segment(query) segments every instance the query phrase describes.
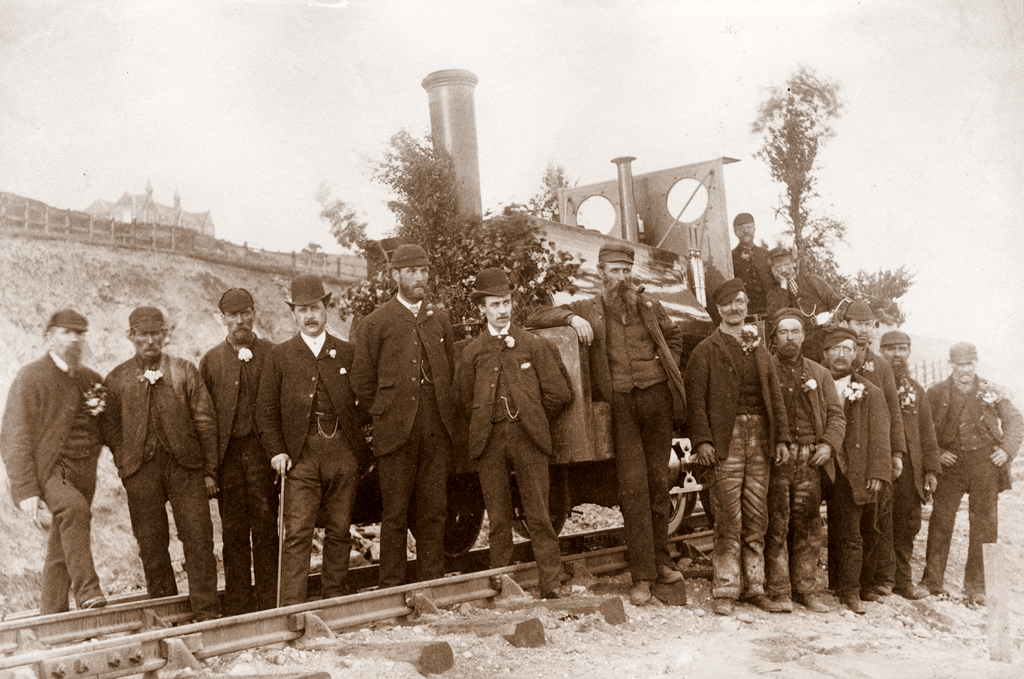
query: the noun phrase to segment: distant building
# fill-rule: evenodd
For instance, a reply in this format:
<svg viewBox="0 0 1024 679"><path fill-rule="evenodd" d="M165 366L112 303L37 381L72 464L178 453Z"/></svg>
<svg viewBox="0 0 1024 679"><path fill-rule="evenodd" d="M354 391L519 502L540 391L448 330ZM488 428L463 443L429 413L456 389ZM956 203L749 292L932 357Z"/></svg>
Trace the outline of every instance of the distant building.
<svg viewBox="0 0 1024 679"><path fill-rule="evenodd" d="M120 222L152 223L187 228L211 237L215 236L214 224L210 212L187 212L182 210L180 206L181 199L177 189L174 195L174 206L159 204L153 200L153 187L148 180L145 194L130 194L126 192L115 202L96 200L85 209L86 213L112 218Z"/></svg>

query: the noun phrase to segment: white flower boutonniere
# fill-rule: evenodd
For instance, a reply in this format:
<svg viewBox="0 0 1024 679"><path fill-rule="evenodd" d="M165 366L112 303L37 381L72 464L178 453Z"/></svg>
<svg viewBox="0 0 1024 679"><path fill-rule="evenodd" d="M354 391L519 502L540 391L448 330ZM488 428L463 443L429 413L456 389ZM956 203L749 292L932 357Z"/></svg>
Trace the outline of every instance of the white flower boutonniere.
<svg viewBox="0 0 1024 679"><path fill-rule="evenodd" d="M803 383L802 388L804 392L816 390L817 386L817 383L815 379L809 378Z"/></svg>
<svg viewBox="0 0 1024 679"><path fill-rule="evenodd" d="M996 386L989 383L982 383L982 389L978 392L978 396L988 405L994 405L1001 401L1003 397L999 390Z"/></svg>
<svg viewBox="0 0 1024 679"><path fill-rule="evenodd" d="M867 361L863 364L862 369L867 372L873 372L875 367L873 361Z"/></svg>
<svg viewBox="0 0 1024 679"><path fill-rule="evenodd" d="M336 358L337 353L335 349L332 349L327 352L330 358Z"/></svg>
<svg viewBox="0 0 1024 679"><path fill-rule="evenodd" d="M252 359L253 355L252 351L246 347L241 347L238 352L238 357L241 361L246 362L250 361Z"/></svg>
<svg viewBox="0 0 1024 679"><path fill-rule="evenodd" d="M760 341L758 330L757 326L748 324L743 326L741 333L740 340L741 346L744 354L748 354L755 350Z"/></svg>
<svg viewBox="0 0 1024 679"><path fill-rule="evenodd" d="M509 348L513 348L515 345L515 339L509 335L504 336L504 344Z"/></svg>
<svg viewBox="0 0 1024 679"><path fill-rule="evenodd" d="M97 416L105 411L106 399L106 388L100 383L96 383L92 388L83 393L85 410L92 416Z"/></svg>
<svg viewBox="0 0 1024 679"><path fill-rule="evenodd" d="M911 410L916 403L917 395L913 385L905 381L901 381L898 391L898 398L902 409Z"/></svg>
<svg viewBox="0 0 1024 679"><path fill-rule="evenodd" d="M433 311L432 309L428 309L426 313L426 315L428 318L432 317L434 312Z"/></svg>
<svg viewBox="0 0 1024 679"><path fill-rule="evenodd" d="M343 367L341 369L340 367L339 373L340 375L344 375L347 374L347 369Z"/></svg>
<svg viewBox="0 0 1024 679"><path fill-rule="evenodd" d="M142 376L139 377L140 381L148 381L150 385L154 384L163 377L163 373L158 370L146 370Z"/></svg>
<svg viewBox="0 0 1024 679"><path fill-rule="evenodd" d="M843 391L843 397L847 400L853 402L863 399L865 388L865 384L851 381L849 385Z"/></svg>

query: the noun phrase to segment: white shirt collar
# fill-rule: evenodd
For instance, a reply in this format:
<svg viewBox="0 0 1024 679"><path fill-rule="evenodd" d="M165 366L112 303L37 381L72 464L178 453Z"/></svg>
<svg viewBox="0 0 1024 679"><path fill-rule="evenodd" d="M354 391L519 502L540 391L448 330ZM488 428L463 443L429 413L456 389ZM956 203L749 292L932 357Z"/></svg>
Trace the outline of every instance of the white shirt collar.
<svg viewBox="0 0 1024 679"><path fill-rule="evenodd" d="M401 293L398 293L396 296L399 302L409 310L414 316L414 317L418 317L419 310L423 300L414 304L407 301L402 297Z"/></svg>
<svg viewBox="0 0 1024 679"><path fill-rule="evenodd" d="M508 335L510 328L511 323L507 324L501 329L496 329L488 323L487 327L489 332L491 336L502 337Z"/></svg>
<svg viewBox="0 0 1024 679"><path fill-rule="evenodd" d="M317 336L312 338L305 334L300 332L300 336L315 356L319 356L319 354L324 345L326 337L326 329Z"/></svg>
<svg viewBox="0 0 1024 679"><path fill-rule="evenodd" d="M69 371L69 367L67 363L52 351L48 354L60 370L66 373Z"/></svg>
<svg viewBox="0 0 1024 679"><path fill-rule="evenodd" d="M845 404L846 400L844 394L844 390L851 384L852 374L843 377L837 380L834 380L835 387L842 402Z"/></svg>

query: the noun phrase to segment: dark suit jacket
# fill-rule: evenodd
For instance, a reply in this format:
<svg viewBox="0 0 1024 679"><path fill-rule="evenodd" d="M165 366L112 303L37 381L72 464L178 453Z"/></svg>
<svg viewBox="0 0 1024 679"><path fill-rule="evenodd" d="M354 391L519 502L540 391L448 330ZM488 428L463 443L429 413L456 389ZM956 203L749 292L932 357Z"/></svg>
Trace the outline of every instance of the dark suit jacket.
<svg viewBox="0 0 1024 679"><path fill-rule="evenodd" d="M869 493L866 487L868 479L879 479L886 483L891 482L891 457L888 414L882 390L855 372L850 381L865 384L864 396L856 401L845 400L845 411L847 424L843 447L837 456L837 463L851 484L854 500L858 504L868 504L876 501L877 493Z"/></svg>
<svg viewBox="0 0 1024 679"><path fill-rule="evenodd" d="M816 386L813 390L804 391L811 408L811 417L815 432L816 444L824 442L829 444L834 452L827 465L831 465L836 454L841 450L846 429L846 420L842 402L837 393L830 372L819 364L802 356L802 374L801 381L804 385L810 379L815 380ZM771 357L776 370L781 370L781 362L777 354ZM795 438L795 431L790 434Z"/></svg>
<svg viewBox="0 0 1024 679"><path fill-rule="evenodd" d="M728 350L720 328L716 329L710 336L701 341L691 354L687 367L685 380L689 403L688 432L694 449L703 442L713 444L718 459L727 459L739 403L740 389L738 371ZM774 457L776 443L790 443L791 439L781 387L770 355L763 345L759 343L754 353L761 385L762 396L769 423L769 456Z"/></svg>
<svg viewBox="0 0 1024 679"><path fill-rule="evenodd" d="M925 502L927 498L924 488L924 476L928 473L939 475L941 471L941 464L929 399L923 387L914 380L907 378L915 398L914 403L907 406L901 406L901 414L906 438L907 452L912 464L915 484L921 501Z"/></svg>
<svg viewBox="0 0 1024 679"><path fill-rule="evenodd" d="M855 370L865 378L883 390L889 415L890 429L890 448L893 454L901 458L905 457L907 450L907 443L894 373L888 361L867 348L865 352L863 365L855 366Z"/></svg>
<svg viewBox="0 0 1024 679"><path fill-rule="evenodd" d="M19 370L9 390L0 435L0 452L7 470L12 498L16 504L29 497L42 497L42 487L50 477L61 456L62 450L75 418L83 404L83 393L102 381L100 375L91 369L80 367L73 378L59 368L48 354ZM99 453L101 443L96 441L94 453Z"/></svg>
<svg viewBox="0 0 1024 679"><path fill-rule="evenodd" d="M319 355L315 356L299 334L284 342L271 348L264 363L256 405L256 423L260 438L269 459L281 454L287 454L294 464L300 459L309 428L318 371L339 420L339 427L352 452L361 460L366 459L366 443L362 428L369 420L358 406L350 385L353 350L352 344L328 334Z"/></svg>
<svg viewBox="0 0 1024 679"><path fill-rule="evenodd" d="M522 425L540 450L547 454L553 453L549 424L573 399L573 391L565 376L559 352L553 343L513 325L508 332L516 344L509 348L503 338L492 337L487 329L465 347L456 368L455 384L460 406L470 419L469 442L470 459L475 459L483 453L493 426L491 420L499 378L515 404Z"/></svg>
<svg viewBox="0 0 1024 679"><path fill-rule="evenodd" d="M764 246L752 245L750 253L750 261L762 286L767 301L767 294L773 287L778 285L772 273L768 256L768 251ZM742 250L740 245L732 250L732 259L734 267L734 272L739 271L742 265Z"/></svg>
<svg viewBox="0 0 1024 679"><path fill-rule="evenodd" d="M980 400L981 422L994 447L998 445L1010 456L1010 460L1000 468L1000 491L1012 488L1010 470L1013 460L1017 455L1024 440L1024 421L1020 412L1007 398L1003 397L993 404L986 403L979 395L995 388L986 380L976 377L974 391L968 396ZM936 433L940 448L948 448L956 432L957 424L953 419L949 411L950 397L954 387L951 376L928 390L928 398L934 420Z"/></svg>
<svg viewBox="0 0 1024 679"><path fill-rule="evenodd" d="M216 479L218 470L218 449L216 416L211 398L195 365L186 360L163 353L157 368L164 375L151 387L143 376L145 371L135 356L114 368L104 380L108 391L108 404L103 416L104 435L122 479L131 476L142 466L144 446L147 431L150 396L155 398L164 431L174 457L182 467L194 469L204 469L207 476Z"/></svg>
<svg viewBox="0 0 1024 679"><path fill-rule="evenodd" d="M613 384L609 360L603 296L599 294L591 298L577 301L558 307L541 307L532 312L527 320L528 325L539 327L567 326L572 315L577 315L588 321L593 328L594 338L589 348L589 363L592 392L594 400L612 403ZM683 346L683 332L668 317L659 301L640 296L638 311L645 326L658 347L658 356L667 376L673 399L673 419L678 426L686 422L687 412L686 390L678 367Z"/></svg>
<svg viewBox="0 0 1024 679"><path fill-rule="evenodd" d="M200 373L212 398L218 421L219 463L223 463L224 456L229 442L237 408L241 373L243 362L239 359L237 350L226 341L209 350L202 358L199 365ZM253 354L248 371L253 380L248 391L254 413L262 367L273 343L258 337L250 348Z"/></svg>
<svg viewBox="0 0 1024 679"><path fill-rule="evenodd" d="M352 370L352 387L360 401L373 417L374 431L372 442L374 454L380 456L394 451L409 438L418 408L421 371L421 356L425 351L431 371L435 395L442 420L450 438L454 439L455 397L452 385L454 362L453 334L445 312L425 302L421 304L419 315L416 319L396 296L367 316L359 326L355 340L355 357Z"/></svg>
<svg viewBox="0 0 1024 679"><path fill-rule="evenodd" d="M767 304L767 312L769 319L782 308L798 308L808 317L812 317L823 312L834 310L842 301L843 297L835 292L829 284L819 277L811 274L797 274L797 283L799 292L797 296L790 295L790 291L782 289L781 285L773 279L773 284L766 290Z"/></svg>

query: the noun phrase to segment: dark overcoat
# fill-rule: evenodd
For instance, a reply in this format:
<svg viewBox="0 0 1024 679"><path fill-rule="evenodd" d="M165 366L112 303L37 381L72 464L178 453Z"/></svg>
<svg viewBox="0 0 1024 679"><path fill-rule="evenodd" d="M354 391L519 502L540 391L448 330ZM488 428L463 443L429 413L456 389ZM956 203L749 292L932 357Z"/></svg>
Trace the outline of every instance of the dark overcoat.
<svg viewBox="0 0 1024 679"><path fill-rule="evenodd" d="M833 379L829 371L819 364L801 356L802 365L801 378L801 387L810 405L812 422L817 443L827 442L833 450L833 457L841 449L846 429L846 421L843 404L836 391ZM782 370L778 355L773 355L773 364L777 370ZM803 389L810 380L814 380L814 387ZM795 431L790 434L795 437Z"/></svg>
<svg viewBox="0 0 1024 679"><path fill-rule="evenodd" d="M901 405L901 414L907 445L907 454L910 458L918 494L922 502L926 502L928 498L924 488L924 478L927 473L941 475L941 464L931 408L926 391L917 381L907 378L911 391L914 395L912 403L906 406Z"/></svg>
<svg viewBox="0 0 1024 679"><path fill-rule="evenodd" d="M863 363L859 366L855 366L855 370L868 380L883 390L889 415L890 429L890 448L894 455L903 458L907 451L907 443L894 373L890 363L883 357L876 354L868 347L865 352Z"/></svg>
<svg viewBox="0 0 1024 679"><path fill-rule="evenodd" d="M888 413L883 392L876 386L854 372L850 382L863 384L865 388L862 397L856 400L847 399L844 407L847 423L843 447L837 454L837 463L851 484L854 500L857 505L871 503L877 500L878 493L869 492L866 486L868 479L878 479L886 483L890 483L892 470ZM834 467L829 478L834 481Z"/></svg>

